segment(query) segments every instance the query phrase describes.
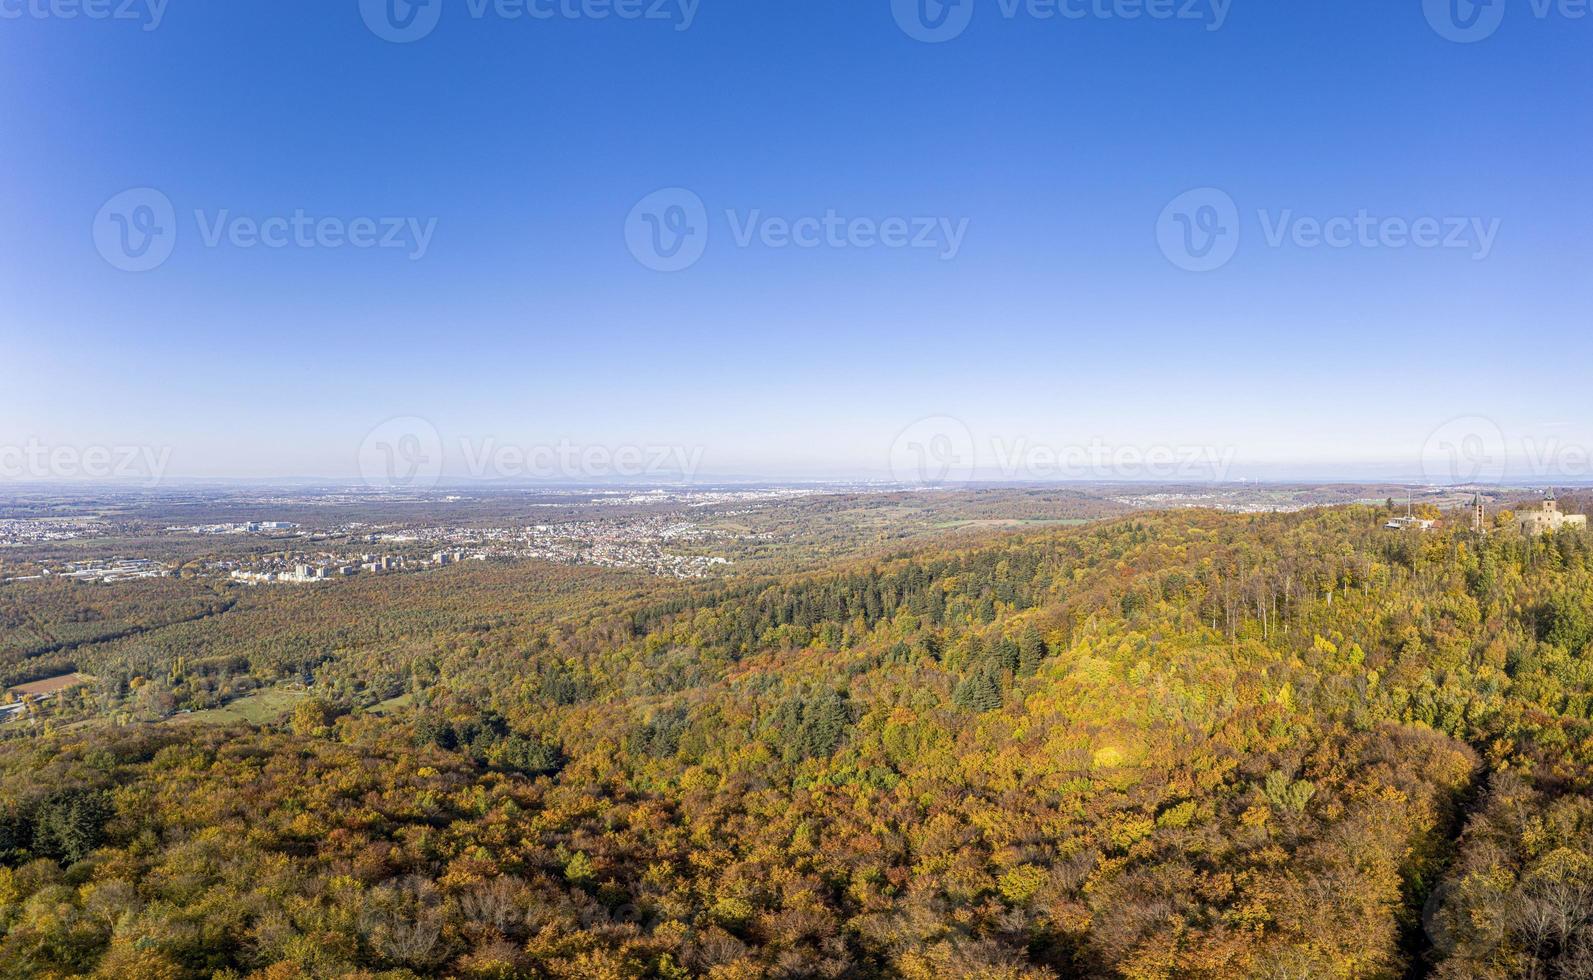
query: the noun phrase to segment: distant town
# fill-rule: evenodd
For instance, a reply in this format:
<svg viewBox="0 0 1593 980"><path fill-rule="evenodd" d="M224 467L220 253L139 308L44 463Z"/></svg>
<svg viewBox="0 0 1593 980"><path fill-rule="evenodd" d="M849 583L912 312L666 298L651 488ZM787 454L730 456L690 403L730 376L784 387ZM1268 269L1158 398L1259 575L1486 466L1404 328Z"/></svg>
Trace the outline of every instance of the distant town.
<svg viewBox="0 0 1593 980"><path fill-rule="evenodd" d="M757 540L766 536L749 530L733 534L709 529L680 510L511 525L381 523L366 521L310 523L273 519L166 525L145 536L92 520L12 519L0 523L0 546L57 545L126 533L130 540L238 539L221 554L196 564L167 561L153 555L53 561L41 558L25 571L7 574L11 567L0 559L0 581L55 579L106 582L171 575L207 575L252 585L296 585L320 583L349 577L423 571L473 561L539 560L554 563L632 569L675 578L704 578L732 564L730 558L710 553L713 543ZM601 507L679 505L685 502L676 494L650 493L601 497L592 503ZM718 504L745 502L746 495L715 493L711 499ZM709 504L691 501L694 511Z"/></svg>
<svg viewBox="0 0 1593 980"><path fill-rule="evenodd" d="M421 573L466 563L533 561L634 570L661 577L696 580L726 574L740 559L778 545L789 522L784 516L822 496L826 508L851 498L863 509L905 499L902 488L876 485L803 486L550 489L378 494L363 490L168 491L132 508L113 498L94 498L88 512L65 515L71 498L41 495L37 507L51 516L28 516L26 504L17 503L0 520L0 582L61 581L108 583L164 577L213 578L247 586L313 586L357 577ZM1326 505L1353 503L1388 504L1396 510L1385 525L1390 531L1431 531L1446 514L1469 508L1475 528L1492 532L1501 521L1531 536L1587 522L1585 516L1565 512L1551 491L1432 487L1422 489L1345 485L1120 485L1061 491L1123 509L1209 508L1233 512L1286 512ZM146 509L190 517L156 523L138 516ZM905 498L934 498L937 488L920 488ZM1047 491L991 489L989 494L1029 494ZM413 518L419 504L428 519ZM965 503L977 506L978 490Z"/></svg>

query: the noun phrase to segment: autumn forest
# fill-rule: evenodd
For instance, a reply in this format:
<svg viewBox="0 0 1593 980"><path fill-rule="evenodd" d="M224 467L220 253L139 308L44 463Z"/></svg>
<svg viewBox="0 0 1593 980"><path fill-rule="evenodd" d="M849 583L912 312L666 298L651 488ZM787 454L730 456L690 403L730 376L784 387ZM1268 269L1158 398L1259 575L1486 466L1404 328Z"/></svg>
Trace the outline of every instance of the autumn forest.
<svg viewBox="0 0 1593 980"><path fill-rule="evenodd" d="M1501 528L1482 536L1457 519L1425 535L1386 532L1387 507L1355 504L1275 514L1162 511L882 545L808 566L681 583L591 567L484 563L417 576L270 592L176 578L103 586L34 582L0 589L6 684L71 670L91 679L7 730L0 748L0 974L19 977L224 978L990 978L1572 978L1593 976L1593 538L1580 529L1534 539ZM242 694L283 698L277 715L216 716Z"/></svg>

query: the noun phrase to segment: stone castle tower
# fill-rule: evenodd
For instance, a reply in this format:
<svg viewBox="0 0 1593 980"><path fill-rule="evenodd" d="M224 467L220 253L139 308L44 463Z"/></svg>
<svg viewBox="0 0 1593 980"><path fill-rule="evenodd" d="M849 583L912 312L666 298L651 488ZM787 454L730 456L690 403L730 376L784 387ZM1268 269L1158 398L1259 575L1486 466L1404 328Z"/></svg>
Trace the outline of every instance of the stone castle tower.
<svg viewBox="0 0 1593 980"><path fill-rule="evenodd" d="M1575 515L1563 513L1552 489L1537 510L1525 509L1518 515L1518 523L1523 534L1529 536L1535 536L1560 530L1566 527L1586 527L1589 519L1584 515Z"/></svg>

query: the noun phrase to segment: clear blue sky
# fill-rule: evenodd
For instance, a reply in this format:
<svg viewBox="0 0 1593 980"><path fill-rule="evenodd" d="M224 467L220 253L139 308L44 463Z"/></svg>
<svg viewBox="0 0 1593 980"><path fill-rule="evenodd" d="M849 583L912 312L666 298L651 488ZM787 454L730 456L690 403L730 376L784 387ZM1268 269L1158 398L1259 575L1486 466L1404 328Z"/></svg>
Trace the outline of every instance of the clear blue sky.
<svg viewBox="0 0 1593 980"><path fill-rule="evenodd" d="M0 444L168 446L178 475L350 475L366 433L394 415L429 419L452 456L459 443L702 446L705 474L883 475L899 432L926 415L956 418L977 440L1232 447L1242 463L1301 471L1411 460L1448 419L1480 415L1512 441L1544 437L1593 444L1587 381L1593 346L1593 22L1510 0L1493 36L1464 45L1444 38L1418 2L1233 0L1217 26L1209 1L1186 7L1197 19L1108 16L1110 0L1068 0L1079 20L977 0L962 35L935 45L910 38L888 0L701 0L687 28L678 0L660 4L668 19L529 18L446 0L431 34L407 44L378 38L355 0L170 0L153 26L148 0L130 0L143 21L62 16L44 0L3 0L0 34L0 366ZM753 215L792 219L841 216L967 221L955 256L923 248L739 245L737 225ZM207 245L206 225L227 216L435 220L426 250ZM1298 245L1268 243L1269 222L1365 213L1376 219L1472 219L1495 230L1488 249ZM1157 222L1180 193L1218 187L1238 209L1238 251L1215 271L1187 271L1163 253ZM632 209L649 193L686 187L706 208L706 250L684 271L656 272L627 248ZM152 271L124 272L95 247L101 205L142 186L158 189L174 206L172 255Z"/></svg>

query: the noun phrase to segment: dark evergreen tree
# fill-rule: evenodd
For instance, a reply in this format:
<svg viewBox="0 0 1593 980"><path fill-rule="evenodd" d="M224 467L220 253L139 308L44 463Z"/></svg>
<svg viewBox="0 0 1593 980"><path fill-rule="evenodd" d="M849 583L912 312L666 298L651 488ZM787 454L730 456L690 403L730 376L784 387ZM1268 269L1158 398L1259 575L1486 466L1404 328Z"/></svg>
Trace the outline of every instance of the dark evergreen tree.
<svg viewBox="0 0 1593 980"><path fill-rule="evenodd" d="M1044 639L1035 625L1031 622L1025 628L1018 641L1019 651L1017 673L1022 676L1033 676L1048 653Z"/></svg>

